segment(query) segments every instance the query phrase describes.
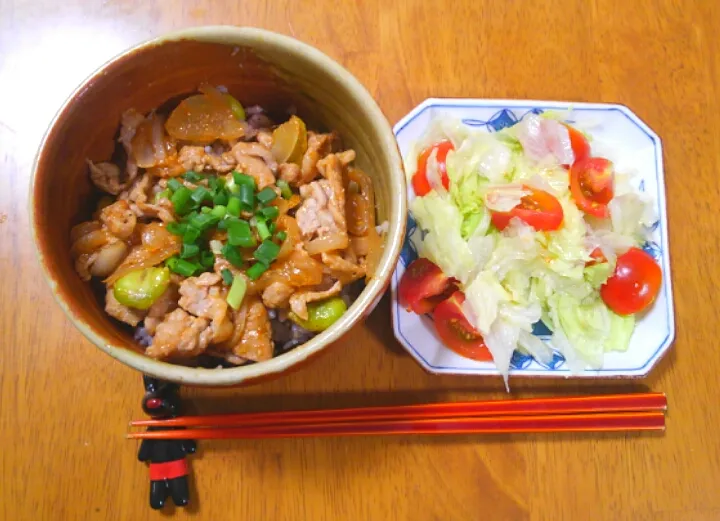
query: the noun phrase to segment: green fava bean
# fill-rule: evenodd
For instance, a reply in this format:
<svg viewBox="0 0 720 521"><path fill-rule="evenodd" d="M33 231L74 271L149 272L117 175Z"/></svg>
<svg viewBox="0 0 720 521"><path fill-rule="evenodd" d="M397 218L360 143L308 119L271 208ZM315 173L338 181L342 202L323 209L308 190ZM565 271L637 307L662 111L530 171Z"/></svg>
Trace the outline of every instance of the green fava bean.
<svg viewBox="0 0 720 521"><path fill-rule="evenodd" d="M113 292L115 297L118 302L126 306L142 310L148 309L166 290L170 282L170 272L168 268L164 267L155 267L142 269L130 272L116 281L113 288Z"/></svg>
<svg viewBox="0 0 720 521"><path fill-rule="evenodd" d="M307 304L308 314L308 320L303 320L294 313L289 314L290 318L298 325L310 331L317 332L321 332L328 328L342 316L348 308L345 303L340 297L335 297L322 301Z"/></svg>

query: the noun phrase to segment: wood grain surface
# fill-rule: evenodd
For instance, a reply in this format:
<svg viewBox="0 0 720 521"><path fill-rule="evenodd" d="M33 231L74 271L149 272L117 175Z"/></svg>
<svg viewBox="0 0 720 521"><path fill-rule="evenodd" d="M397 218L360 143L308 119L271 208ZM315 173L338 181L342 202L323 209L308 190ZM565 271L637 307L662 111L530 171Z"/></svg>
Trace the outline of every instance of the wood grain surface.
<svg viewBox="0 0 720 521"><path fill-rule="evenodd" d="M720 331L718 215L720 160L720 11L714 1L542 0L457 0L445 2L386 0L243 1L93 0L0 0L0 440L0 520L132 520L168 518L225 520L511 520L706 521L720 519L720 411L720 360L715 351ZM77 332L55 304L36 264L28 227L27 196L32 161L39 139L62 101L83 78L111 56L144 39L180 27L219 23L258 26L288 34L315 46L341 62L365 84L393 123L428 96L494 97L619 102L629 106L663 137L677 325L676 346L646 381L604 382L598 389L667 391L670 403L667 433L659 436L609 435L343 439L205 442L193 460L192 506L185 510L150 511L146 467L136 461L137 444L123 439L128 419L140 417L141 377L96 349ZM500 379L427 375L393 340L387 297L365 324L351 331L343 342L307 368L277 381L242 390L186 390L191 411L202 412L386 404L504 396ZM524 396L570 393L597 383L513 380L513 394Z"/></svg>

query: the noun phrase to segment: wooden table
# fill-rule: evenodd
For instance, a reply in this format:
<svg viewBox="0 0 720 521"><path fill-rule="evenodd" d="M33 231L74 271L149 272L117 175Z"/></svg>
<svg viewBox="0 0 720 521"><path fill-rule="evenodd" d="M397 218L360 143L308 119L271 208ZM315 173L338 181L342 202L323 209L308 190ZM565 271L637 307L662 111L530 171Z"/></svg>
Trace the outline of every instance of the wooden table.
<svg viewBox="0 0 720 521"><path fill-rule="evenodd" d="M350 69L376 98L392 123L428 96L492 97L620 102L629 106L664 139L677 324L676 346L646 381L602 382L602 390L659 390L669 394L670 406L667 433L659 436L542 436L288 440L203 443L193 462L192 507L174 512L177 519L294 520L563 520L704 521L720 519L719 357L715 350L720 328L718 213L720 162L720 12L712 2L600 0L586 1L455 0L451 2L367 0L263 1L179 1L3 0L0 4L0 382L0 520L163 519L147 506L147 469L136 461L137 444L123 440L128 419L140 416L141 376L98 351L76 331L56 306L34 260L26 207L31 162L40 137L62 100L92 70L127 46L169 30L192 25L226 23L260 26L291 35L323 50ZM242 390L195 390L187 392L192 410L204 412L399 403L503 396L501 379L428 376L392 338L387 297L364 326L354 329L339 346L307 368L281 380ZM570 381L514 381L513 392L519 395L570 393L587 386Z"/></svg>

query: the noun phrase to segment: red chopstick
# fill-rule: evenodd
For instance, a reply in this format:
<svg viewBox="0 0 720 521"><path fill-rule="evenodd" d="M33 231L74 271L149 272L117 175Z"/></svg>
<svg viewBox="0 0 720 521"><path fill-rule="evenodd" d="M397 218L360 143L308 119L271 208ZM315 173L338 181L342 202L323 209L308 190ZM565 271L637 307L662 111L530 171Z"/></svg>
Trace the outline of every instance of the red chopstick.
<svg viewBox="0 0 720 521"><path fill-rule="evenodd" d="M244 428L239 427L138 432L127 434L130 439L251 439L375 435L429 434L480 434L570 432L605 432L665 430L665 414L661 411L606 413L490 417L427 419L403 419L346 423L326 423L302 425L284 425Z"/></svg>
<svg viewBox="0 0 720 521"><path fill-rule="evenodd" d="M626 394L483 401L456 402L412 405L297 411L287 411L195 416L187 416L163 420L136 420L131 422L130 426L197 427L237 426L246 427L339 422L365 422L377 420L398 420L501 416L521 416L547 414L567 414L636 411L663 411L667 409L667 400L664 393L636 393Z"/></svg>

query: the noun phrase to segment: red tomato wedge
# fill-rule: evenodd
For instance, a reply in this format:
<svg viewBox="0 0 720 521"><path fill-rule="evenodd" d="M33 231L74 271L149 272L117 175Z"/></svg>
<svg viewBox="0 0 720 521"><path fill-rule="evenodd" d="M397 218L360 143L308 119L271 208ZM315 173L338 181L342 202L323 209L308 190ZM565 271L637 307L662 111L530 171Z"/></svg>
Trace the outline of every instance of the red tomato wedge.
<svg viewBox="0 0 720 521"><path fill-rule="evenodd" d="M427 176L427 162L434 149L437 150L436 157L438 168L441 178L442 185L447 189L449 188L449 179L447 175L446 160L448 152L455 149L452 142L446 140L435 144L425 149L418 158L417 170L412 179L412 184L416 195L423 196L430 192L432 188Z"/></svg>
<svg viewBox="0 0 720 521"><path fill-rule="evenodd" d="M420 314L428 313L432 311L438 303L442 301L456 289L453 279L446 276L437 265L424 258L418 258L408 266L398 286L398 299L401 306L410 311Z"/></svg>
<svg viewBox="0 0 720 521"><path fill-rule="evenodd" d="M611 310L620 315L628 315L642 311L650 306L658 294L662 279L662 273L660 267L648 253L638 248L631 248L626 252L618 257L614 273L600 289L601 298Z"/></svg>
<svg viewBox="0 0 720 521"><path fill-rule="evenodd" d="M547 192L527 186L523 186L524 189L532 193L522 198L520 204L516 206L508 212L504 212L492 211L491 216L492 223L498 230L502 230L506 228L513 217L517 217L538 231L550 231L558 229L562 224L564 215L562 207L557 198Z"/></svg>
<svg viewBox="0 0 720 521"><path fill-rule="evenodd" d="M574 154L575 162L582 160L590 156L590 146L587 139L584 134L575 128L568 124L562 123L568 130L572 149Z"/></svg>
<svg viewBox="0 0 720 521"><path fill-rule="evenodd" d="M435 326L438 334L446 346L463 357L480 361L491 361L492 357L481 335L468 321L462 311L462 305L466 296L460 291L455 291L448 299L437 305L433 314Z"/></svg>
<svg viewBox="0 0 720 521"><path fill-rule="evenodd" d="M570 190L577 207L584 212L595 217L605 218L609 217L608 203L612 200L614 193L613 185L614 171L613 163L605 158L588 157L575 163L570 170Z"/></svg>

